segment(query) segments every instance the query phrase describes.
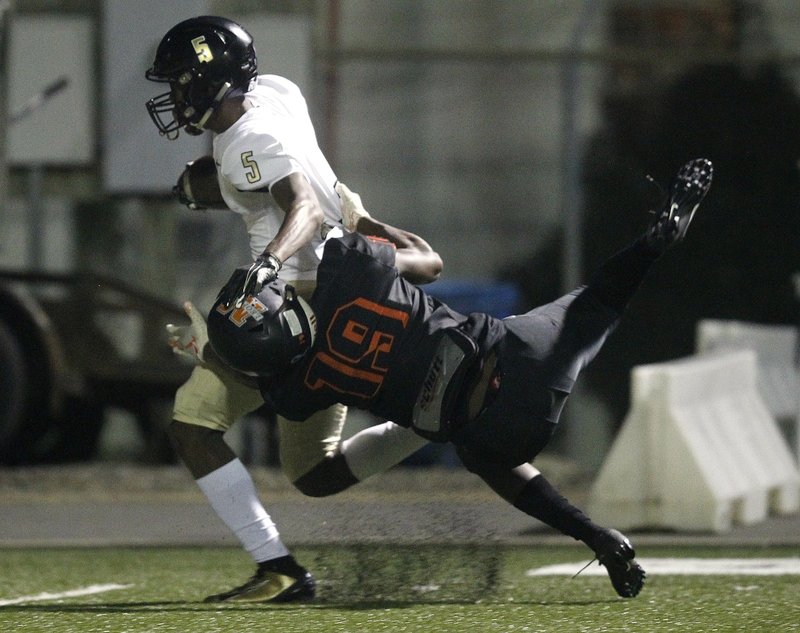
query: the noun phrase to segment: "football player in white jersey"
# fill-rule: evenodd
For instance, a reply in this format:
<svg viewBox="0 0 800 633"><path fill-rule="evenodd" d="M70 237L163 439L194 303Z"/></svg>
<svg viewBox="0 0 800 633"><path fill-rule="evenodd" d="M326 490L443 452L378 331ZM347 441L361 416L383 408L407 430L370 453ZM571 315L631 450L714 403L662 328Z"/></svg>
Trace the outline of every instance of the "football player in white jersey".
<svg viewBox="0 0 800 633"><path fill-rule="evenodd" d="M258 75L252 36L238 24L222 17L202 16L183 21L168 31L159 44L152 67L145 73L148 80L168 84L169 90L148 101L147 110L162 135L174 140L182 129L191 135L213 132L213 155L188 163L175 189L180 200L191 208L228 208L242 216L250 237L252 265L236 271L217 299L239 307L243 299L279 275L308 298L313 290L319 258L314 250L330 231L355 231L365 222L371 235L398 231L368 216L356 195L340 184L318 145L305 100L295 83L276 75ZM168 326L175 351L193 356L198 362L189 379L177 392L170 431L178 454L221 519L234 533L258 566L255 575L242 585L205 599L209 601L281 602L312 599L316 588L313 576L293 559L258 496L251 475L223 439L223 434L239 418L264 404L258 390L214 370L213 362L202 354L207 338L204 319L190 302L185 304L192 326ZM409 430L388 422L371 427L342 442L341 435L347 408L337 405L316 414L305 424L289 424L279 418L280 461L284 472L299 490L314 497L332 494L392 466L427 443Z"/></svg>

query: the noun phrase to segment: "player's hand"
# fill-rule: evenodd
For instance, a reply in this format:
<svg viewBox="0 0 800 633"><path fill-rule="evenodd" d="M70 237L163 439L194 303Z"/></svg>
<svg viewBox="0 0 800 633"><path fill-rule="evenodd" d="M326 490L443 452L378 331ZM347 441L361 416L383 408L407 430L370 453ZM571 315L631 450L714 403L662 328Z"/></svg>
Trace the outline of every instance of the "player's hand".
<svg viewBox="0 0 800 633"><path fill-rule="evenodd" d="M208 340L206 322L203 316L191 302L187 301L183 304L183 308L190 320L190 325L181 325L167 324L166 329L168 333L168 343L174 353L188 359L197 364L204 363L203 353Z"/></svg>
<svg viewBox="0 0 800 633"><path fill-rule="evenodd" d="M358 221L363 217L371 217L364 207L359 194L352 191L343 183L337 182L335 189L342 201L342 220L343 226L349 231L354 233L357 229Z"/></svg>
<svg viewBox="0 0 800 633"><path fill-rule="evenodd" d="M282 265L279 259L270 253L259 256L249 267L241 267L235 270L233 274L216 298L216 304L223 304L226 308L232 305L237 308L243 304L246 297L257 294L263 286L275 280Z"/></svg>

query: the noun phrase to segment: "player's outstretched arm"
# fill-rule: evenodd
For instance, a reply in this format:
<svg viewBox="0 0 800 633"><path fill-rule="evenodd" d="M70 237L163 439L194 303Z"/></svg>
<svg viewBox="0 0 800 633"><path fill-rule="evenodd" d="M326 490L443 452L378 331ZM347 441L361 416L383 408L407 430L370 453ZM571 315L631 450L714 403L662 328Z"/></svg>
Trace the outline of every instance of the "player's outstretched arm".
<svg viewBox="0 0 800 633"><path fill-rule="evenodd" d="M324 219L324 213L315 192L307 178L301 172L294 172L273 184L270 193L286 215L278 232L275 236L267 245L264 252L274 255L282 262L292 256L301 248L310 242L314 236L319 233L320 227Z"/></svg>
<svg viewBox="0 0 800 633"><path fill-rule="evenodd" d="M259 190L265 195L271 194L286 215L278 231L262 252L249 267L237 269L218 295L216 301L228 306L233 305L240 307L247 296L257 294L263 286L276 279L283 262L312 240L315 234L319 233L324 218L324 214L314 190L305 175L299 172L294 172L275 182L269 190Z"/></svg>
<svg viewBox="0 0 800 633"><path fill-rule="evenodd" d="M443 265L440 257L425 240L413 233L390 225L373 218L363 206L360 195L352 191L342 182L336 184L336 190L342 200L343 223L346 229L368 235L383 238L393 243L397 248L396 266L403 276L414 283L421 284L432 282L440 276Z"/></svg>
<svg viewBox="0 0 800 633"><path fill-rule="evenodd" d="M384 238L393 243L396 247L395 265L403 277L416 284L422 284L429 283L438 279L442 271L443 263L439 255L424 239L413 233L387 224L370 217L359 220L358 229L360 233Z"/></svg>

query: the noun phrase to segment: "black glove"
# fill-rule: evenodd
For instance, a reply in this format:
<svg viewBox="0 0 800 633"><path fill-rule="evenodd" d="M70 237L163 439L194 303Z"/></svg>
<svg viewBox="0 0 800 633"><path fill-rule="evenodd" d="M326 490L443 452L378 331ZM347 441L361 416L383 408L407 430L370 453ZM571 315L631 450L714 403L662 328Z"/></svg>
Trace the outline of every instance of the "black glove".
<svg viewBox="0 0 800 633"><path fill-rule="evenodd" d="M282 264L279 259L270 253L259 256L249 267L241 267L236 269L217 297L216 304L222 303L226 308L233 304L235 308L241 307L246 297L258 294L262 287L276 279Z"/></svg>

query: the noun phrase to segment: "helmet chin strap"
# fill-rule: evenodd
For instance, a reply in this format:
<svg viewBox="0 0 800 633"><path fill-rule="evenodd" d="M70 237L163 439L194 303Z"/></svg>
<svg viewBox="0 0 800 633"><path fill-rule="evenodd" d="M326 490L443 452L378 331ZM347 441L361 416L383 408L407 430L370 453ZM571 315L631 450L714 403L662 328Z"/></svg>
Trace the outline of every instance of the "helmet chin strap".
<svg viewBox="0 0 800 633"><path fill-rule="evenodd" d="M231 82L225 82L221 87L211 104L200 119L196 124L186 124L187 132L192 133L189 129L189 125L196 129L201 131L205 129L205 126L208 120L225 97L231 87Z"/></svg>

